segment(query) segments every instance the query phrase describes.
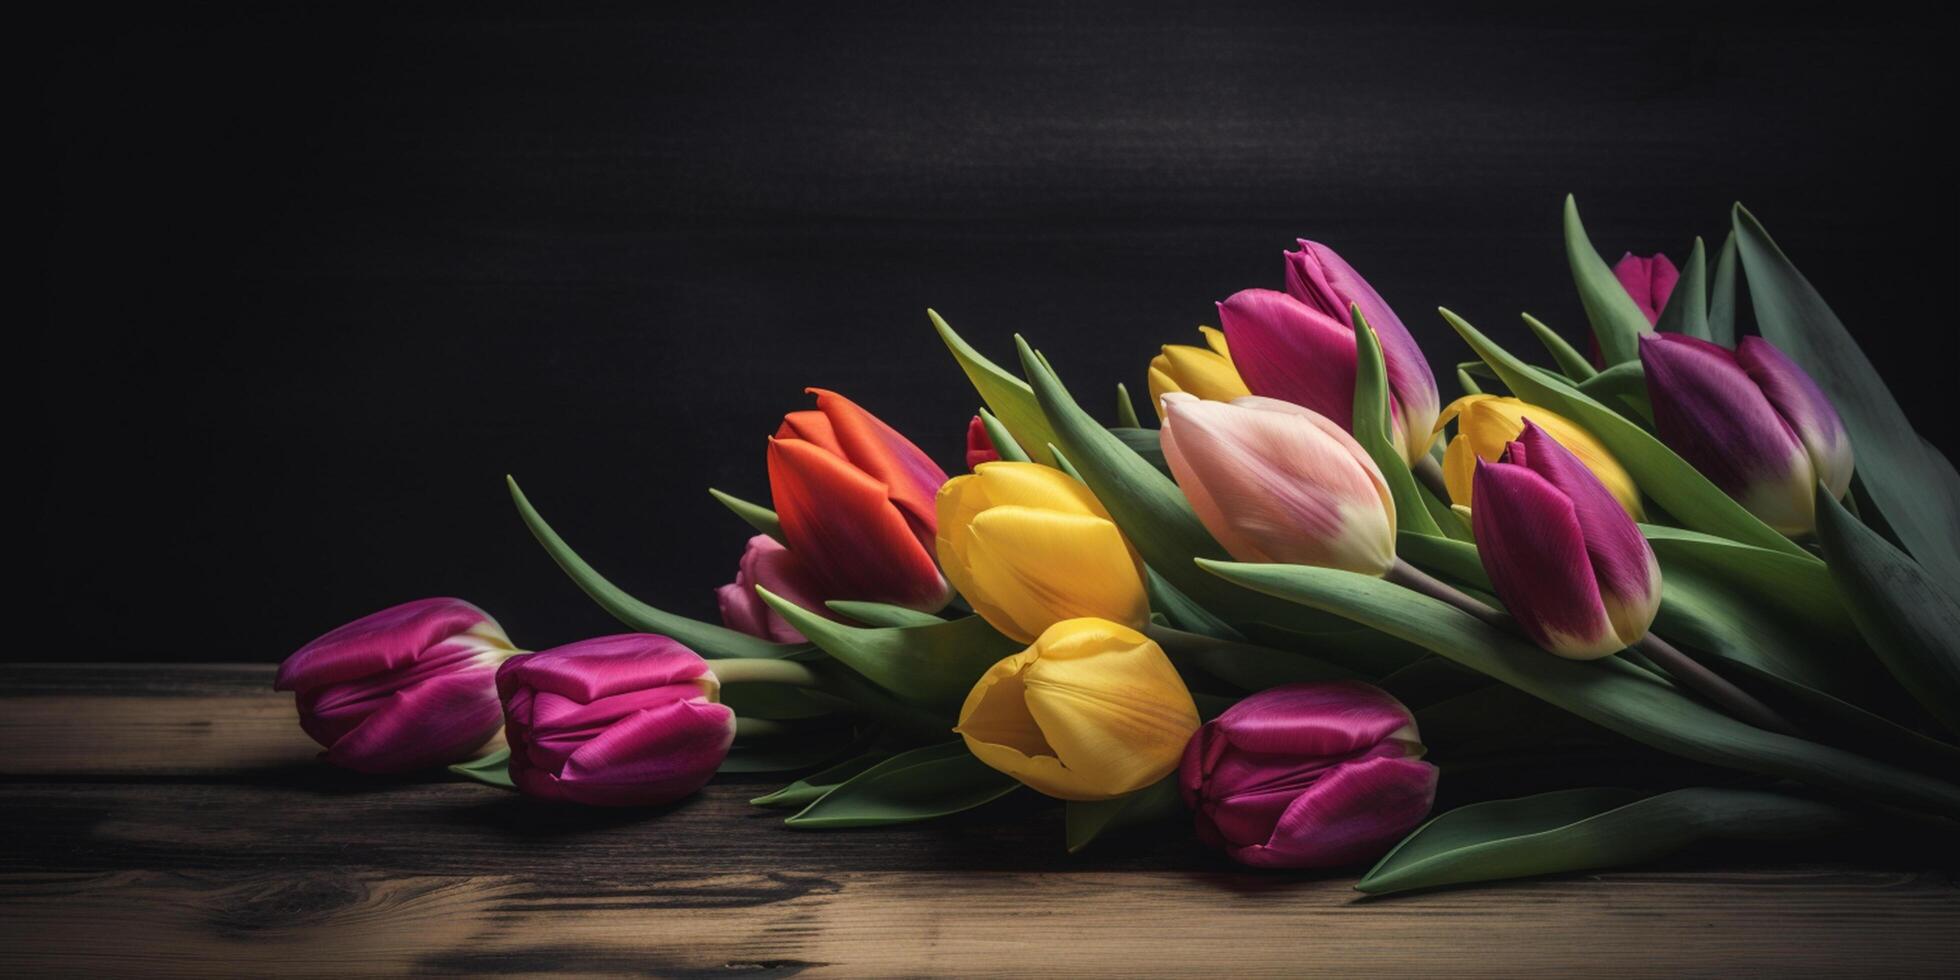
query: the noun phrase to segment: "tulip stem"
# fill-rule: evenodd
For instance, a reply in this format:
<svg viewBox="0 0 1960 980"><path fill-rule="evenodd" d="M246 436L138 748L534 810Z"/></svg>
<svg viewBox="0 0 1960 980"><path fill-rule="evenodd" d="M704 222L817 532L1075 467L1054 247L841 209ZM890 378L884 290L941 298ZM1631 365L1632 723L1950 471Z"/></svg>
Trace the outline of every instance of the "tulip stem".
<svg viewBox="0 0 1960 980"><path fill-rule="evenodd" d="M1650 633L1633 647L1644 654L1676 680L1718 706L1734 717L1762 729L1792 736L1800 735L1795 726L1771 708L1712 671L1655 634Z"/></svg>
<svg viewBox="0 0 1960 980"><path fill-rule="evenodd" d="M1451 605L1491 625L1507 631L1515 631L1515 625L1509 615L1421 571L1403 559L1398 558L1383 577L1388 581Z"/></svg>
<svg viewBox="0 0 1960 980"><path fill-rule="evenodd" d="M1410 467L1411 473L1441 502L1446 505L1452 503L1442 469L1433 456L1425 454L1418 458Z"/></svg>
<svg viewBox="0 0 1960 980"><path fill-rule="evenodd" d="M788 660L765 658L728 658L710 660L708 664L722 684L763 683L780 683L802 688L822 688L821 681L811 669L802 663Z"/></svg>

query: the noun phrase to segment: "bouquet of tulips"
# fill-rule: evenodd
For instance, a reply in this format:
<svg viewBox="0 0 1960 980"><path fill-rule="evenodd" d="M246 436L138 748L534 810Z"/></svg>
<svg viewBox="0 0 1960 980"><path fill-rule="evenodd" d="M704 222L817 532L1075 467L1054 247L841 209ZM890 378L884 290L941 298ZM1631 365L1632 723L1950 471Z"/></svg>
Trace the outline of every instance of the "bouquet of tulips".
<svg viewBox="0 0 1960 980"><path fill-rule="evenodd" d="M772 508L710 491L753 529L715 625L674 615L629 596L581 559L511 482L519 515L572 581L634 632L521 653L485 613L455 598L408 603L334 630L289 658L278 675L330 762L369 772L441 766L534 796L594 805L659 805L692 793L717 772L784 772L801 777L753 801L805 829L868 827L949 816L1026 788L1062 802L1071 852L1115 828L1194 827L1196 840L1247 866L1369 868L1356 887L1371 893L1636 863L1700 840L1823 835L1866 820L1952 823L1960 802L1960 476L1912 427L1836 315L1742 207L1713 262L1698 239L1679 268L1663 256L1604 262L1566 201L1565 246L1594 341L1589 356L1528 315L1551 366L1530 363L1446 309L1440 313L1475 356L1452 370L1464 394L1444 406L1430 364L1388 302L1330 248L1307 240L1285 257L1284 290L1246 289L1222 302L1201 346L1166 346L1147 371L1153 430L1119 385L1112 425L1097 421L1040 352L1018 336L1012 367L985 358L935 313L930 320L984 405L967 427L967 474L951 478L907 438L840 393L811 388L815 409L790 412L766 447ZM1746 280L1755 334L1738 321L1738 283Z"/></svg>

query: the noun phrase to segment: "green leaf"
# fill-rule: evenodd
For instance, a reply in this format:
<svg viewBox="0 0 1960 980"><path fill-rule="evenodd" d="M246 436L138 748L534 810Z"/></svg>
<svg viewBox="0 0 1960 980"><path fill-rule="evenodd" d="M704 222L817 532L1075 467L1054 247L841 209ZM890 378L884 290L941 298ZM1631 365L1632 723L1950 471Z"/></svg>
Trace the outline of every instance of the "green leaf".
<svg viewBox="0 0 1960 980"><path fill-rule="evenodd" d="M1135 428L1141 428L1141 424L1135 411L1132 399L1125 385L1119 381L1117 385L1117 396L1116 415L1118 427Z"/></svg>
<svg viewBox="0 0 1960 980"><path fill-rule="evenodd" d="M768 720L800 720L836 714L841 708L848 707L811 690L785 683L753 682L726 685L722 688L721 699L741 718L756 718Z"/></svg>
<svg viewBox="0 0 1960 980"><path fill-rule="evenodd" d="M1318 659L1308 654L1274 649L1239 640L1221 639L1152 623L1143 631L1164 650L1166 655L1181 672L1193 669L1202 671L1248 692L1255 692L1290 683L1357 679L1354 672Z"/></svg>
<svg viewBox="0 0 1960 980"><path fill-rule="evenodd" d="M1677 520L1694 529L1806 558L1810 555L1773 529L1769 528L1645 430L1550 374L1521 362L1449 310L1440 310L1445 319L1524 401L1549 408L1581 426L1599 440L1632 475L1642 490Z"/></svg>
<svg viewBox="0 0 1960 980"><path fill-rule="evenodd" d="M1545 652L1454 607L1372 577L1332 569L1200 561L1208 570L1251 588L1336 613L1421 646L1639 742L1693 761L1804 782L1848 795L1949 816L1960 815L1960 786L1839 749L1752 727L1687 696L1668 683L1617 657L1588 661L1569 660Z"/></svg>
<svg viewBox="0 0 1960 980"><path fill-rule="evenodd" d="M1748 276L1758 327L1764 337L1801 365L1827 394L1850 434L1857 467L1869 493L1906 550L1949 590L1960 588L1960 480L1949 461L1916 433L1884 381L1835 314L1746 209L1734 207L1734 226L1741 259Z"/></svg>
<svg viewBox="0 0 1960 980"><path fill-rule="evenodd" d="M1312 636L1326 657L1358 670L1386 672L1420 657L1420 652L1327 616L1284 606L1201 573L1191 562L1198 557L1221 559L1228 557L1203 526L1174 482L1083 412L1042 358L1018 336L1017 348L1041 406L1058 435L1061 450L1150 567L1194 602L1235 624L1257 622Z"/></svg>
<svg viewBox="0 0 1960 980"><path fill-rule="evenodd" d="M1030 458L1008 430L993 413L984 407L979 410L978 415L982 419L983 427L1001 460L1016 462L1031 462Z"/></svg>
<svg viewBox="0 0 1960 980"><path fill-rule="evenodd" d="M1186 811L1181 800L1177 774L1173 774L1141 790L1112 799L1100 801L1067 801L1065 808L1065 827L1067 851L1072 854L1080 851L1101 835L1148 823L1163 822L1182 817Z"/></svg>
<svg viewBox="0 0 1960 980"><path fill-rule="evenodd" d="M861 744L861 735L846 726L806 731L796 731L753 738L739 737L716 772L733 774L775 773L805 770L831 761Z"/></svg>
<svg viewBox="0 0 1960 980"><path fill-rule="evenodd" d="M1575 199L1568 194L1564 207L1564 227L1567 256L1582 304L1598 340L1603 360L1607 366L1638 359L1638 337L1652 331L1652 325L1593 246L1581 222Z"/></svg>
<svg viewBox="0 0 1960 980"><path fill-rule="evenodd" d="M760 533L781 542L783 538L780 522L774 510L742 499L711 487L708 492L718 501Z"/></svg>
<svg viewBox="0 0 1960 980"><path fill-rule="evenodd" d="M1815 497L1819 537L1832 575L1849 606L1852 618L1882 662L1906 691L1951 731L1960 732L1960 604L1934 582L1932 570L1917 563L1854 518L1821 485Z"/></svg>
<svg viewBox="0 0 1960 980"><path fill-rule="evenodd" d="M503 747L476 759L447 767L450 772L476 781L506 789L515 789L508 772L509 748Z"/></svg>
<svg viewBox="0 0 1960 980"><path fill-rule="evenodd" d="M793 782L775 791L749 800L752 805L764 807L804 807L818 799L842 783L890 757L892 753L875 751L863 754Z"/></svg>
<svg viewBox="0 0 1960 980"><path fill-rule="evenodd" d="M904 627L923 626L946 622L942 617L905 607L885 603L850 600L829 600L824 603L829 609L865 625L873 627Z"/></svg>
<svg viewBox="0 0 1960 980"><path fill-rule="evenodd" d="M714 624L709 624L660 610L636 599L602 576L571 549L529 502L513 478L507 477L508 488L522 519L545 550L569 577L604 610L635 630L669 636L708 658L785 658L808 653L813 648L804 644L776 644Z"/></svg>
<svg viewBox="0 0 1960 980"><path fill-rule="evenodd" d="M1611 788L1573 789L1461 807L1430 820L1393 849L1354 887L1367 894L1383 894L1467 883L1636 865L1658 859L1696 842L1715 839L1794 840L1832 834L1857 823L1854 813L1825 802L1769 791L1698 787L1643 797L1636 791Z"/></svg>
<svg viewBox="0 0 1960 980"><path fill-rule="evenodd" d="M1468 372L1459 367L1456 372L1460 387L1465 395L1482 394L1483 390Z"/></svg>
<svg viewBox="0 0 1960 980"><path fill-rule="evenodd" d="M788 826L810 829L832 829L881 826L936 818L975 808L1012 792L1020 785L1010 777L986 766L968 752L962 740L912 750L892 757L844 781L785 821Z"/></svg>
<svg viewBox="0 0 1960 980"><path fill-rule="evenodd" d="M1352 412L1353 421L1352 434L1373 460L1386 479L1396 511L1397 526L1428 534L1442 533L1418 493L1416 482L1394 438L1391 419L1390 398L1385 372L1385 363L1377 337L1358 306L1352 306L1350 311L1355 330L1357 353L1357 373Z"/></svg>
<svg viewBox="0 0 1960 980"><path fill-rule="evenodd" d="M1724 347L1733 349L1737 342L1736 317L1736 287L1737 249L1735 236L1732 230L1727 236L1716 261L1708 306L1709 340Z"/></svg>
<svg viewBox="0 0 1960 980"><path fill-rule="evenodd" d="M1159 429L1118 427L1108 430L1114 435L1129 449L1166 477L1171 477L1168 464L1163 454Z"/></svg>
<svg viewBox="0 0 1960 980"><path fill-rule="evenodd" d="M1151 607L1154 611L1164 614L1171 624L1177 628L1221 639L1242 640L1242 634L1229 624L1190 599L1146 564L1146 585Z"/></svg>
<svg viewBox="0 0 1960 980"><path fill-rule="evenodd" d="M758 586L757 593L795 628L832 657L900 699L931 708L958 708L979 677L999 660L1022 649L1023 645L1004 637L977 616L910 627L856 628L832 621L807 610Z"/></svg>
<svg viewBox="0 0 1960 980"><path fill-rule="evenodd" d="M1561 372L1575 382L1583 382L1599 373L1583 354L1579 352L1548 326L1530 314L1523 314L1522 318L1527 327L1534 333L1551 356Z"/></svg>
<svg viewBox="0 0 1960 980"><path fill-rule="evenodd" d="M1576 386L1577 391L1619 411L1622 416L1651 427L1653 417L1651 402L1645 385L1644 368L1640 362L1634 361L1615 365Z"/></svg>
<svg viewBox="0 0 1960 980"><path fill-rule="evenodd" d="M928 310L928 315L935 329L983 400L1022 448L1030 452L1033 461L1051 465L1045 447L1052 443L1061 444L1027 383L997 366L964 341L935 311Z"/></svg>
<svg viewBox="0 0 1960 980"><path fill-rule="evenodd" d="M1680 333L1705 340L1709 340L1709 322L1707 306L1707 266L1704 242L1697 237L1678 281L1655 326L1655 330Z"/></svg>

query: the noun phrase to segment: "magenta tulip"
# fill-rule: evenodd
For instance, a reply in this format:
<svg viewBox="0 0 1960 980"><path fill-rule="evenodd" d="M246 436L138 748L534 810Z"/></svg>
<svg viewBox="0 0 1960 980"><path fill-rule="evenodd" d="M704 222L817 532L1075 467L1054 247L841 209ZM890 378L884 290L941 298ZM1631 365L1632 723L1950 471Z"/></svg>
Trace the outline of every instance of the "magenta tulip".
<svg viewBox="0 0 1960 980"><path fill-rule="evenodd" d="M1262 289L1243 290L1219 304L1221 321L1239 374L1252 393L1306 406L1352 430L1352 410L1356 365L1353 308L1358 307L1380 341L1385 363L1396 442L1404 458L1412 462L1428 452L1440 403L1434 378L1419 347L1387 303L1357 272L1328 247L1302 239L1299 251L1286 253L1286 294Z"/></svg>
<svg viewBox="0 0 1960 980"><path fill-rule="evenodd" d="M1848 490L1854 466L1850 438L1832 404L1808 374L1774 346L1758 337L1744 337L1735 351L1680 334L1653 334L1641 338L1640 353L1657 432L1664 443L1766 524L1787 535L1802 535L1814 529L1814 487L1821 481L1834 496L1842 497Z"/></svg>
<svg viewBox="0 0 1960 980"><path fill-rule="evenodd" d="M509 659L497 672L496 687L503 700L511 780L518 790L536 797L607 806L659 805L687 796L703 786L724 760L735 734L735 714L717 701L721 685L707 662L675 640L650 634L624 634L586 640Z"/></svg>
<svg viewBox="0 0 1960 980"><path fill-rule="evenodd" d="M457 598L430 598L402 604L364 617L317 638L287 658L277 672L274 689L295 692L302 730L327 749L322 757L333 765L368 773L406 772L463 761L471 757L494 736L501 721L494 678L498 665L516 651L498 624L480 609Z"/></svg>
<svg viewBox="0 0 1960 980"><path fill-rule="evenodd" d="M1395 510L1384 476L1363 448L1334 422L1297 404L1252 395L1229 402L1205 401L1182 391L1164 395L1161 447L1176 482L1204 526L1237 561L1280 562L1338 568L1374 575L1384 574L1395 560Z"/></svg>
<svg viewBox="0 0 1960 980"><path fill-rule="evenodd" d="M806 638L763 601L755 588L759 586L816 614L832 618L821 596L820 587L809 570L783 545L767 535L755 535L747 542L734 582L717 588L717 598L724 625L746 634L777 643L804 643Z"/></svg>
<svg viewBox="0 0 1960 980"><path fill-rule="evenodd" d="M1001 458L992 441L980 416L974 415L967 428L966 441L965 460L969 470L973 470L983 463L996 461Z"/></svg>
<svg viewBox="0 0 1960 980"><path fill-rule="evenodd" d="M1426 817L1434 802L1437 768L1424 760L1414 717L1387 692L1357 681L1283 685L1246 698L1200 728L1187 745L1178 774L1183 800L1194 812L1198 838L1246 866L1284 868L1326 868L1366 862L1383 854Z"/></svg>
<svg viewBox="0 0 1960 980"><path fill-rule="evenodd" d="M1661 572L1652 550L1624 508L1582 461L1527 419L1519 437L1496 463L1478 461L1473 483L1472 527L1480 559L1498 596L1526 635L1546 650L1575 660L1607 656L1644 638L1660 602Z"/></svg>
<svg viewBox="0 0 1960 980"><path fill-rule="evenodd" d="M1651 324L1657 323L1679 279L1679 269L1663 254L1641 257L1628 252L1614 266L1614 274Z"/></svg>

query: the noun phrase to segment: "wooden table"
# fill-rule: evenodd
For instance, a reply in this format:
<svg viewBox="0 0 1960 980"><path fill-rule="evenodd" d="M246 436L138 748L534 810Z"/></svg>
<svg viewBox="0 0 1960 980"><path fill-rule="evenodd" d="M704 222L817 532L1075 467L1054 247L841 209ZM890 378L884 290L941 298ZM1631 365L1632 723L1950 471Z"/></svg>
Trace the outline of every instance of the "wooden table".
<svg viewBox="0 0 1960 980"><path fill-rule="evenodd" d="M0 761L7 829L0 895L0 976L101 975L516 973L915 975L924 973L1073 975L1443 973L1652 973L1949 974L1960 951L1960 890L1948 873L1815 858L1802 851L1699 856L1678 866L1371 900L1350 890L1352 878L1243 873L1199 851L1183 833L1134 834L1073 858L1062 852L1059 812L1024 793L955 820L893 830L799 833L745 802L779 780L720 779L696 798L655 813L545 806L483 785L432 779L376 780L326 769L295 724L289 697L269 691L270 666L27 666L0 667Z"/></svg>

